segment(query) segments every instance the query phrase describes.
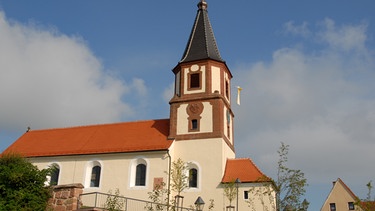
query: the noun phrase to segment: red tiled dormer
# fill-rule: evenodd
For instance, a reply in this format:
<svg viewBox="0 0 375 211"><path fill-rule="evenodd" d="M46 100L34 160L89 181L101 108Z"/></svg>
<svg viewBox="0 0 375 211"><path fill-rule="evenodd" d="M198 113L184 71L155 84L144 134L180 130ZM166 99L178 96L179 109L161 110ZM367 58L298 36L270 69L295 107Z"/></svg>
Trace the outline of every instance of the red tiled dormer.
<svg viewBox="0 0 375 211"><path fill-rule="evenodd" d="M96 154L146 151L167 150L173 142L167 139L169 131L169 119L153 120L108 124L83 126L77 127L63 128L40 130L32 130L24 134L2 153L18 153L26 157L60 156L69 155Z"/></svg>
<svg viewBox="0 0 375 211"><path fill-rule="evenodd" d="M241 158L237 159L228 159L226 163L226 166L223 178L222 179L222 183L225 183L232 182L238 178L239 178L242 183L263 182L271 182L272 180L260 171L256 165L248 158Z"/></svg>

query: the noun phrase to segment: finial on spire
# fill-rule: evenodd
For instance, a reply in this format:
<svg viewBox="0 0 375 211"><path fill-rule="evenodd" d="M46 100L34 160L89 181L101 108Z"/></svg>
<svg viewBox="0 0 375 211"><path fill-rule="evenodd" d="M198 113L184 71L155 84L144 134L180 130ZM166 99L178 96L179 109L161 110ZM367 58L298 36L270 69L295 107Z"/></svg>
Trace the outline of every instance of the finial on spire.
<svg viewBox="0 0 375 211"><path fill-rule="evenodd" d="M200 1L197 6L198 6L199 10L200 9L206 10L208 5L206 1L204 0L200 0Z"/></svg>

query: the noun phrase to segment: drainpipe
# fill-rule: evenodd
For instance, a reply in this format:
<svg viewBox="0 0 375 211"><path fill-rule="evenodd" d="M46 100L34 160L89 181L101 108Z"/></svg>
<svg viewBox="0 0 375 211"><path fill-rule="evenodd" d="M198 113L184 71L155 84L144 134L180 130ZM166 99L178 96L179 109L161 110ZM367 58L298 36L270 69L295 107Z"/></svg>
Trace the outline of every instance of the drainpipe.
<svg viewBox="0 0 375 211"><path fill-rule="evenodd" d="M167 211L168 211L170 206L169 207L170 203L170 185L171 169L171 156L169 152L169 148L167 151L168 159L169 157L168 173L168 182L167 186L168 190L167 195Z"/></svg>

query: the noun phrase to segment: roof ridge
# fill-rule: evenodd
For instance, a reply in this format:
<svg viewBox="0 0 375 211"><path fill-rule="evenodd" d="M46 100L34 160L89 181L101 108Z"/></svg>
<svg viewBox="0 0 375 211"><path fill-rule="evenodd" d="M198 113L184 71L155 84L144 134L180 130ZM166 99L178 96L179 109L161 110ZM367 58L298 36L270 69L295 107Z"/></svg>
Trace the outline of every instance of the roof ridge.
<svg viewBox="0 0 375 211"><path fill-rule="evenodd" d="M150 120L141 120L130 122L122 122L80 126L65 128L56 128L31 131L25 133L3 152L8 152L15 151L28 157L59 156L67 155L112 153L123 152L133 152L146 151L165 150L169 148L172 142L167 139L169 128L169 119L154 119Z"/></svg>
<svg viewBox="0 0 375 211"><path fill-rule="evenodd" d="M107 126L123 124L137 123L155 121L168 120L170 119L166 118L164 119L157 119L143 120L139 120L124 122L103 123L101 123L85 125L67 126L63 127L55 127L43 129L34 129L36 130L31 129L25 133L30 132L38 132L56 130L63 130L68 129L85 128L102 126Z"/></svg>
<svg viewBox="0 0 375 211"><path fill-rule="evenodd" d="M245 157L241 158L226 158L229 160L244 160L249 159L251 158Z"/></svg>

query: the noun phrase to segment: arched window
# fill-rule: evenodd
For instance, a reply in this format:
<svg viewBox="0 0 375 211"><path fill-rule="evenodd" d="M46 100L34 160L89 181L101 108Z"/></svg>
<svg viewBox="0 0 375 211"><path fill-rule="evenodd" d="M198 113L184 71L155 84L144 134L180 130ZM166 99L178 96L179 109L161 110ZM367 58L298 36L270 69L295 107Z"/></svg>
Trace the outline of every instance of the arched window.
<svg viewBox="0 0 375 211"><path fill-rule="evenodd" d="M87 188L99 188L101 184L100 180L102 177L102 173L103 165L101 161L97 160L93 160L86 163L85 170L84 187Z"/></svg>
<svg viewBox="0 0 375 211"><path fill-rule="evenodd" d="M60 165L57 163L53 163L49 165L48 164L48 168L52 169L51 170L51 174L47 176L47 179L45 183L46 186L51 185L58 185L59 181L60 169Z"/></svg>
<svg viewBox="0 0 375 211"><path fill-rule="evenodd" d="M197 162L193 161L189 161L188 163L187 161L187 169L186 173L187 179L187 184L188 186L187 191L197 191L201 189L201 178L202 172L200 166Z"/></svg>
<svg viewBox="0 0 375 211"><path fill-rule="evenodd" d="M144 164L138 164L136 167L136 176L135 185L138 186L145 186L146 182L146 165Z"/></svg>
<svg viewBox="0 0 375 211"><path fill-rule="evenodd" d="M99 187L100 179L101 167L99 166L94 166L92 169L91 174L90 187Z"/></svg>
<svg viewBox="0 0 375 211"><path fill-rule="evenodd" d="M149 165L147 159L142 157L137 157L130 162L129 171L130 169L129 186L130 188L141 189L145 189L148 184L148 179Z"/></svg>
<svg viewBox="0 0 375 211"><path fill-rule="evenodd" d="M50 181L50 185L58 185L60 170L60 169L59 165L55 164L53 164L52 169Z"/></svg>
<svg viewBox="0 0 375 211"><path fill-rule="evenodd" d="M192 188L197 188L198 186L198 172L196 168L193 168L189 169L189 187Z"/></svg>

